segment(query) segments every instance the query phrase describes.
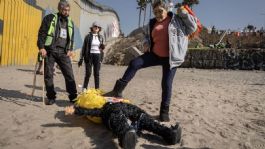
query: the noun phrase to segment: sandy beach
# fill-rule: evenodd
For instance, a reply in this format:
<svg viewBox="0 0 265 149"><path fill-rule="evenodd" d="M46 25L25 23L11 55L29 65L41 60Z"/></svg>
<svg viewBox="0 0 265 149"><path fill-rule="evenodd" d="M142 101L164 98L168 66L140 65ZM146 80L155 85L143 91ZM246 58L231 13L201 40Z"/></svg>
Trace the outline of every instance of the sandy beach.
<svg viewBox="0 0 265 149"><path fill-rule="evenodd" d="M265 149L265 71L213 70L189 69L178 69L174 80L172 98L170 109L170 115L171 121L163 124L169 126L179 122L183 129L182 140L180 144L169 146L160 138L148 132L143 132L143 135L139 137L136 148L151 149L205 149L209 148L218 149ZM71 116L65 116L63 111L65 106L70 105L68 101L63 77L61 73L57 73L54 79L57 92L57 99L56 104L49 106L42 105L42 76L37 76L37 87L33 100L31 100L33 73L34 66L17 66L15 67L0 67L0 75L0 149L58 149L62 148L67 149L88 149L92 148L103 149L119 149L118 140L102 125L95 124L88 121L85 117ZM134 79L128 85L124 92L124 96L153 116L159 115L159 108L161 100L161 75L162 71L160 67L153 67L138 71ZM103 65L101 69L101 88L105 91L111 90L116 80L123 75L126 67L117 66ZM77 66L74 64L75 77L78 85L83 81L84 69L82 68L78 76ZM89 86L94 87L94 81L91 76Z"/></svg>

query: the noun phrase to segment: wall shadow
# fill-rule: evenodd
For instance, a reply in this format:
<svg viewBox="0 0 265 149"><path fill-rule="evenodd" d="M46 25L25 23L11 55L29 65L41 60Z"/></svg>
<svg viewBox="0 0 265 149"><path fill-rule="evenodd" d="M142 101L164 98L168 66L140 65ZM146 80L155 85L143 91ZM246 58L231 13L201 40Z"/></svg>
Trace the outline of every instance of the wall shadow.
<svg viewBox="0 0 265 149"><path fill-rule="evenodd" d="M184 147L176 147L178 148L174 147L173 148L169 147L164 147L160 146L148 145L145 144L141 146L142 148L147 149L211 149L213 148L203 147L198 148Z"/></svg>
<svg viewBox="0 0 265 149"><path fill-rule="evenodd" d="M16 69L19 71L27 72L34 73L34 70L28 69Z"/></svg>
<svg viewBox="0 0 265 149"><path fill-rule="evenodd" d="M30 94L23 93L19 91L15 90L11 90L5 89L0 88L0 100L6 102L11 102L17 105L21 106L25 106L29 103L22 102L21 99L26 100L32 101L35 102L42 102L42 98L40 97L34 96L28 95Z"/></svg>
<svg viewBox="0 0 265 149"><path fill-rule="evenodd" d="M54 88L56 92L65 92L67 91L58 87L56 87ZM42 86L36 86L35 89L38 90L42 90ZM26 85L28 84L24 85L25 87L30 88L32 89L33 87L33 85Z"/></svg>
<svg viewBox="0 0 265 149"><path fill-rule="evenodd" d="M38 102L42 101L40 97L34 96L28 95L30 94L23 93L17 90L12 90L4 89L0 88L0 97L3 97L7 99L11 99L10 98L19 100L20 99L32 100Z"/></svg>

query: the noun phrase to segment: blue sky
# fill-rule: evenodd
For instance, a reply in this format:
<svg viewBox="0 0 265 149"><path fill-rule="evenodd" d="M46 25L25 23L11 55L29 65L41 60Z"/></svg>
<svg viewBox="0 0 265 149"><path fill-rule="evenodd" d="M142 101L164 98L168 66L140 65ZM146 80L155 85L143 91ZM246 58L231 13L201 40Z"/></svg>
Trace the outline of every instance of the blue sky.
<svg viewBox="0 0 265 149"><path fill-rule="evenodd" d="M256 26L259 30L262 26L265 27L265 0L200 0L200 5L194 6L194 10L201 22L204 26L209 27L214 25L218 29L242 29L249 24ZM98 2L105 5L112 7L118 14L120 18L120 22L122 31L127 35L133 30L138 27L138 18L139 10L135 8L137 8L137 4L136 0L95 0ZM172 0L175 2L180 2L183 0ZM149 13L146 18L149 19Z"/></svg>

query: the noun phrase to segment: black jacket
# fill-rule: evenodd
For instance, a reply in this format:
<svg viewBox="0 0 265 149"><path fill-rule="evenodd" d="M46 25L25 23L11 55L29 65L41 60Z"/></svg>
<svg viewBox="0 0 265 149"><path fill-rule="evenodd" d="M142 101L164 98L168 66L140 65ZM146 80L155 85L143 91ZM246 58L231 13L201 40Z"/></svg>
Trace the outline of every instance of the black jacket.
<svg viewBox="0 0 265 149"><path fill-rule="evenodd" d="M55 38L56 37L58 37L57 35L59 30L59 26L58 24L60 23L58 23L60 16L60 14L58 14L58 18L55 32L55 37L54 36L53 40L51 45L47 47L46 45L45 47L45 43L49 28L52 21L54 17L54 14L50 14L44 17L38 33L38 38L37 45L39 49L45 48L48 51L54 50L55 49L54 44ZM74 32L74 30L73 28L72 41L68 40L71 38L67 38L68 42L67 40L67 45L65 50L67 51L68 50L72 51L73 49ZM69 47L69 43L71 42L71 47Z"/></svg>
<svg viewBox="0 0 265 149"><path fill-rule="evenodd" d="M85 37L84 41L80 55L80 60L83 60L84 59L86 63L89 62L90 53L91 45L93 39L93 35L91 32ZM103 46L104 46L104 42L103 37L102 35L98 35L99 37L100 45ZM103 50L104 48L100 50L101 54L100 52L101 56L101 62L103 59L104 54Z"/></svg>

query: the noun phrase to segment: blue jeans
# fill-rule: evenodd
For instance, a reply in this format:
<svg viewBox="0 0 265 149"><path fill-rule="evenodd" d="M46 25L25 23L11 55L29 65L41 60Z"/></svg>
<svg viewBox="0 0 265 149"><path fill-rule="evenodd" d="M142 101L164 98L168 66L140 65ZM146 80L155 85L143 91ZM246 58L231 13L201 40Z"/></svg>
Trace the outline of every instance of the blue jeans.
<svg viewBox="0 0 265 149"><path fill-rule="evenodd" d="M172 85L175 74L177 69L176 67L171 69L170 70L169 59L167 56L166 58L160 57L156 55L152 52L148 52L132 60L129 65L126 71L121 79L124 81L128 82L134 77L136 73L139 69L148 67L161 65L162 67L163 72L161 86L162 84L162 100L161 105L168 106L169 106L171 98L172 90Z"/></svg>

